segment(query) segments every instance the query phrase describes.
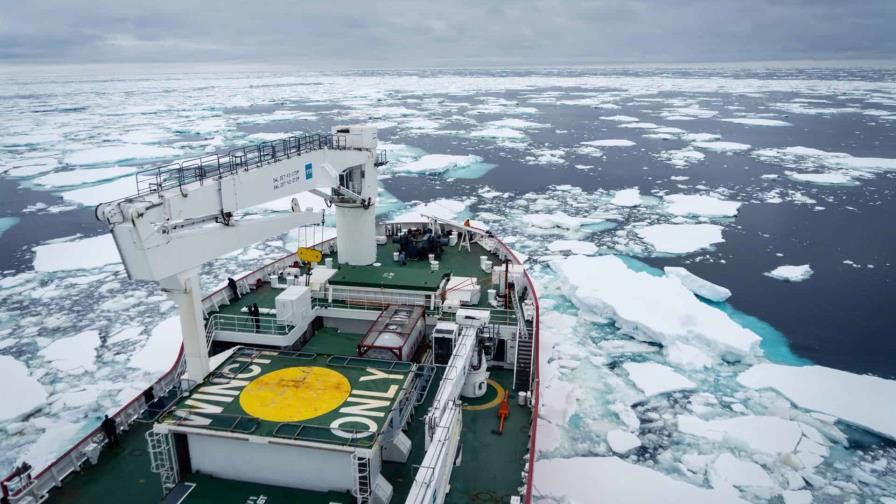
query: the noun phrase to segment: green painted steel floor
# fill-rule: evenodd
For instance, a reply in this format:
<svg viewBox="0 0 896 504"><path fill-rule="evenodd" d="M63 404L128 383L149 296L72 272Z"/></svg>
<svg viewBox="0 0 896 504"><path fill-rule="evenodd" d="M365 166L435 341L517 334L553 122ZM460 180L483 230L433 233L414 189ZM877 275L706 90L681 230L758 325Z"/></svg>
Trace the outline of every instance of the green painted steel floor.
<svg viewBox="0 0 896 504"><path fill-rule="evenodd" d="M316 331L314 335L300 350L305 352L329 355L357 355L357 346L364 335L359 333L354 333L344 332L334 328L325 327Z"/></svg>
<svg viewBox="0 0 896 504"><path fill-rule="evenodd" d="M384 287L389 288L388 278L382 278L384 271L401 270L403 282L407 282L407 273L418 273L423 279L428 279L436 272L440 278L442 274L449 272L455 276L478 278L481 289L480 299L475 308L488 309L493 312L493 323L516 325L515 319L511 321L504 320L508 316L504 310L497 310L489 306L487 291L491 286L491 274L483 272L479 265L479 257L483 255L488 256L493 263L498 264L497 256L488 252L478 244L474 243L471 247L471 252L458 251L456 247L446 247L440 262L440 271L431 273L429 262L425 260L408 261L406 266L398 266L392 259L392 254L397 248L396 243L377 246L377 261L384 266L347 267L340 270L339 276L347 281L367 279L374 275ZM262 285L227 305L221 305L217 313L233 315L248 315L240 310L249 304L256 303L262 308L275 308L275 299L283 290L271 288L270 283L264 282ZM445 314L449 320L452 314ZM332 258L339 259L335 253ZM391 288L400 288L394 284ZM334 301L334 307L340 304Z"/></svg>
<svg viewBox="0 0 896 504"><path fill-rule="evenodd" d="M47 502L51 504L86 504L116 502L131 504L158 504L162 498L160 478L150 471L150 462L144 436L151 424L134 423L127 433L123 433L119 447L104 449L95 467L87 461L81 472L72 474L64 480L63 486L51 491Z"/></svg>
<svg viewBox="0 0 896 504"><path fill-rule="evenodd" d="M522 483L523 458L527 451L531 410L517 405L513 400L512 382L513 374L511 370L490 370L490 377L504 389L510 391L510 412L506 421L503 435L496 435L499 421L497 404L488 409L474 411L465 409L463 413L462 450L462 464L452 470L451 489L445 502L452 504L483 503L509 503L512 495L519 495L518 488ZM422 461L425 452L423 418L432 402L442 371L440 367L425 402L418 407L407 434L412 441L413 449L406 464L383 462L382 474L394 487L393 503L403 503L410 489L416 468ZM465 400L465 404L480 405L492 401L497 395L496 389L490 384L487 394L481 399Z"/></svg>
<svg viewBox="0 0 896 504"><path fill-rule="evenodd" d="M178 501L178 504L328 504L347 504L353 502L352 496L346 493L330 492L318 492L304 491L281 487L257 484L221 479L194 473L187 478L186 482L195 485L183 499Z"/></svg>
<svg viewBox="0 0 896 504"><path fill-rule="evenodd" d="M462 463L453 469L450 492L445 501L451 504L472 503L507 503L512 495L518 495L523 459L527 449L530 409L516 405L512 390L510 396L510 413L501 437L494 433L498 426L497 405L485 410L463 412ZM159 477L149 471L150 464L144 437L149 425L137 423L123 436L121 446L103 451L97 466L86 465L83 471L70 476L62 487L51 491L48 502L52 504L85 504L115 502L131 504L157 504L162 498ZM193 474L187 480L199 484L184 502L202 504L261 502L247 500L252 496L264 494L270 503L293 502L314 503L311 497L323 495L276 487L218 479ZM414 445L407 464L383 463L382 475L394 486L393 504L404 503L412 483L416 464L421 463L424 453L424 437L423 418L434 397L442 371L441 367L435 377L426 399L415 411L407 433ZM508 391L512 381L512 371L490 370L491 378ZM496 390L491 384L485 397L464 402L471 405L486 404L497 396Z"/></svg>

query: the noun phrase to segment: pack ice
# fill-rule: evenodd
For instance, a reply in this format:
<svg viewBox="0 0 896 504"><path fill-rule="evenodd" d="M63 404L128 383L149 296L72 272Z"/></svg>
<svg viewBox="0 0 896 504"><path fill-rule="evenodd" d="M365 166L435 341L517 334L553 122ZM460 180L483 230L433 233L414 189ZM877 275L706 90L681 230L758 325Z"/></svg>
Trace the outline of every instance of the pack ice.
<svg viewBox="0 0 896 504"><path fill-rule="evenodd" d="M759 336L739 325L723 312L703 303L676 278L660 277L632 270L617 256L588 257L574 256L552 263L552 267L568 287L568 294L583 316L598 321L612 320L623 333L642 340L658 342L666 346L679 342L686 342L715 351L730 360L752 359L759 351Z"/></svg>

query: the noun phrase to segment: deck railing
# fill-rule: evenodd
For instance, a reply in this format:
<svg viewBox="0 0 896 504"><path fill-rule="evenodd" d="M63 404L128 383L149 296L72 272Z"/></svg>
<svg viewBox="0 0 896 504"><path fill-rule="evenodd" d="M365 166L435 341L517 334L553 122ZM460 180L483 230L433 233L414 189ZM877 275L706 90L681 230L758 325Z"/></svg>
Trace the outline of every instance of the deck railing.
<svg viewBox="0 0 896 504"><path fill-rule="evenodd" d="M248 171L261 166L322 149L346 149L345 137L340 135L326 134L311 134L280 139L234 149L225 154L212 154L151 169L141 171L136 174L137 196L142 196L181 186L195 182L201 183L207 179L231 174L237 171Z"/></svg>
<svg viewBox="0 0 896 504"><path fill-rule="evenodd" d="M209 344L213 341L216 333L224 331L229 332L248 333L283 336L288 334L294 329L293 325L278 322L276 318L268 316L261 316L256 318L249 316L224 314L216 313L211 316L206 324L207 328L207 332L206 336Z"/></svg>

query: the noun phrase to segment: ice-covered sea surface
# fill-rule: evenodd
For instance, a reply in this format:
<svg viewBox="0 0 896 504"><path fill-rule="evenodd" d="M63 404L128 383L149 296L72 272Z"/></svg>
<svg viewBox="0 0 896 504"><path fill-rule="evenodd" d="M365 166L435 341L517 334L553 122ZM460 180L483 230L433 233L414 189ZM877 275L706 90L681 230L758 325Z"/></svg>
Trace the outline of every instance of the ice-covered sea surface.
<svg viewBox="0 0 896 504"><path fill-rule="evenodd" d="M179 344L173 304L152 285L128 282L111 241L93 216L93 204L131 194L135 169L348 122L376 124L391 161L381 172L380 212L397 216L419 213L473 219L492 229L527 260L542 300L541 383L543 394L536 469L536 495L542 502L655 501L674 493L696 501L887 502L896 497L896 381L893 296L896 72L884 69L754 67L325 74L225 70L203 74L7 73L0 83L0 439L0 473L24 459L40 468L171 365ZM202 280L205 291L321 236L292 233L228 255L204 267ZM765 275L783 265L811 265L812 275L799 283ZM252 213L286 210L288 201L253 208ZM303 195L303 206L320 204Z"/></svg>

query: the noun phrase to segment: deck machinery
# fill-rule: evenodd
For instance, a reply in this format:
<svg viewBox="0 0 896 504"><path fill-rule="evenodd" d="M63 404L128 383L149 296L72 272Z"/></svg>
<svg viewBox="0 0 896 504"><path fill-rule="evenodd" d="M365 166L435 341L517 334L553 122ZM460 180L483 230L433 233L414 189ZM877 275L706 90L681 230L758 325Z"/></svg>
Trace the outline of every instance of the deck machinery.
<svg viewBox="0 0 896 504"><path fill-rule="evenodd" d="M175 379L167 387L157 384L150 395L161 396L174 386L175 396L154 416L146 433L150 467L161 479L164 502L199 502L217 488L251 496L283 492L296 502L422 503L465 502L485 493L502 502L530 502L531 476L528 460L534 431L537 384L533 351L537 343L537 311L530 283L510 250L492 235L467 225L424 216L414 221L375 223L377 168L385 161L378 153L375 127L335 127L331 134L286 139L232 152L213 161L201 160L138 175L138 195L98 206L97 215L110 227L130 278L158 282L180 309L184 366L172 370ZM241 217L247 207L306 191L314 192L335 208L337 237L314 245L321 253L320 262L299 261L294 253L235 280L236 286L200 296L198 269L204 262L298 227L323 224L323 214L293 206L292 212L265 217ZM48 487L39 476L3 487L13 503L46 500ZM512 390L511 417L517 430L496 436L498 404L505 411ZM122 430L133 420L116 417Z"/></svg>

